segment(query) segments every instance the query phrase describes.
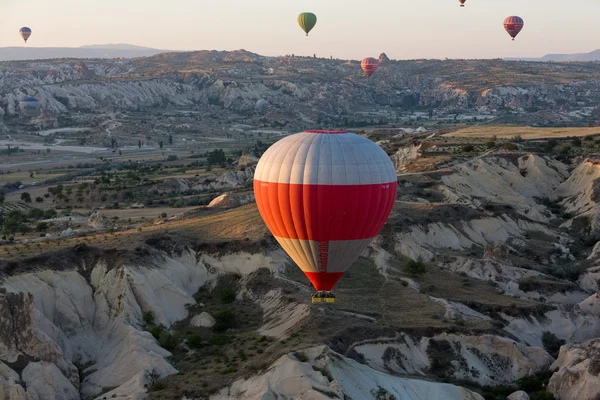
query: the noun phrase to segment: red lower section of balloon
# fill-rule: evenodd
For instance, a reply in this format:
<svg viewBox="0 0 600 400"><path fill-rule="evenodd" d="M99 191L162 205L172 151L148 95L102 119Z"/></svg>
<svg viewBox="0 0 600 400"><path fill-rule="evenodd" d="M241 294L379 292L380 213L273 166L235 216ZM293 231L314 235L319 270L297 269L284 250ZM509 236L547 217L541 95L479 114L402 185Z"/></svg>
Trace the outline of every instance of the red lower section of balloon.
<svg viewBox="0 0 600 400"><path fill-rule="evenodd" d="M338 241L366 239L375 237L386 221L394 204L397 190L397 182L366 185L319 185L264 182L254 179L254 191L258 208L267 226L273 235L280 238L319 241Z"/></svg>
<svg viewBox="0 0 600 400"><path fill-rule="evenodd" d="M335 272L331 273L327 272L305 272L305 274L314 286L316 290L321 291L331 291L335 285L342 276L344 272Z"/></svg>

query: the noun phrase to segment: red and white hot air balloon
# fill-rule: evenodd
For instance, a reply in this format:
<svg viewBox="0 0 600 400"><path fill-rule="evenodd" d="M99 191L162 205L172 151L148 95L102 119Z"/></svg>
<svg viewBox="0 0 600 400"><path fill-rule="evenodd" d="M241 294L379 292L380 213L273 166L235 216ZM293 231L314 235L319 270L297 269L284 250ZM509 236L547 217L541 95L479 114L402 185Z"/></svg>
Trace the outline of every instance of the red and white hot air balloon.
<svg viewBox="0 0 600 400"><path fill-rule="evenodd" d="M509 16L511 17L507 17L504 21L504 27L505 29L509 34L512 38L513 41L515 38L519 33L522 29L524 25L524 23L523 19L517 16Z"/></svg>
<svg viewBox="0 0 600 400"><path fill-rule="evenodd" d="M378 62L375 58L369 57L366 58L361 61L361 65L362 69L368 77L371 77L375 72L378 68Z"/></svg>
<svg viewBox="0 0 600 400"><path fill-rule="evenodd" d="M365 250L384 225L394 205L397 189L397 179L394 165L386 153L375 143L358 135L341 131L304 131L287 137L277 142L266 151L259 161L254 175L254 191L259 211L268 228L282 247L305 274L319 293L313 297L313 302L328 301L333 301L333 296L329 293L343 274Z"/></svg>

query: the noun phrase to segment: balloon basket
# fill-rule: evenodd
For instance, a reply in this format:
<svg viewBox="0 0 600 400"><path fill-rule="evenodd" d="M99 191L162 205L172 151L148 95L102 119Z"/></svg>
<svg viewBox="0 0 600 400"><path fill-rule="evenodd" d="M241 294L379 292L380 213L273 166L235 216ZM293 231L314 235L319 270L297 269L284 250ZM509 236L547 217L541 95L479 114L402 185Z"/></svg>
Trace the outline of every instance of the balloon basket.
<svg viewBox="0 0 600 400"><path fill-rule="evenodd" d="M335 303L335 295L331 292L321 292L323 291L313 294L312 298L312 302L313 304L324 303Z"/></svg>

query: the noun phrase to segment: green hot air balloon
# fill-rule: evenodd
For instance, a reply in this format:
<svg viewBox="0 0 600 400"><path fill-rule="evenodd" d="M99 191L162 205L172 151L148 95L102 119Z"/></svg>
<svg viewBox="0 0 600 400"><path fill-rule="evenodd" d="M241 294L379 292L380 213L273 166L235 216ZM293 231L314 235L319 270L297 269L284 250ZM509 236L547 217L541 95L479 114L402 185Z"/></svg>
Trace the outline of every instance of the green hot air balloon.
<svg viewBox="0 0 600 400"><path fill-rule="evenodd" d="M316 15L312 13L306 12L302 13L298 16L298 22L301 28L306 32L306 36L308 36L308 34L314 27L316 25L317 19Z"/></svg>

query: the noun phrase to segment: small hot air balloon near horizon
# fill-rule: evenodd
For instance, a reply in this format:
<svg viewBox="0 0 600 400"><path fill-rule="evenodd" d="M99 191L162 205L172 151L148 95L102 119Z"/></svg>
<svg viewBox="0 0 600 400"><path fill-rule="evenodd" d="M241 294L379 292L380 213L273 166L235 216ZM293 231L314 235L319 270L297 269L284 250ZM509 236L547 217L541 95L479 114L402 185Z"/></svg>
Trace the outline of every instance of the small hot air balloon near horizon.
<svg viewBox="0 0 600 400"><path fill-rule="evenodd" d="M523 19L517 16L509 16L511 17L507 17L504 21L504 27L505 29L512 38L513 41L522 29L524 25L524 23Z"/></svg>
<svg viewBox="0 0 600 400"><path fill-rule="evenodd" d="M35 117L40 115L40 103L36 98L32 97L26 97L19 102L19 106L22 113L27 116L31 117Z"/></svg>
<svg viewBox="0 0 600 400"><path fill-rule="evenodd" d="M26 44L29 37L30 37L32 32L30 28L26 27L22 27L20 30L20 34L23 39Z"/></svg>
<svg viewBox="0 0 600 400"><path fill-rule="evenodd" d="M375 58L369 57L365 58L361 61L361 67L362 69L369 78L375 73L378 68L378 62Z"/></svg>
<svg viewBox="0 0 600 400"><path fill-rule="evenodd" d="M254 192L258 209L266 225L280 245L305 274L318 292L312 297L314 303L335 301L331 291L344 273L366 249L384 225L395 203L397 188L397 178L394 166L390 158L380 146L361 136L343 131L312 130L290 135L272 145L259 160L254 177Z"/></svg>
<svg viewBox="0 0 600 400"><path fill-rule="evenodd" d="M464 5L466 1L467 0L459 0L460 6L460 7L464 7Z"/></svg>
<svg viewBox="0 0 600 400"><path fill-rule="evenodd" d="M261 99L258 100L255 105L255 109L259 112L263 112L264 111L269 107L270 103L266 100L261 98Z"/></svg>
<svg viewBox="0 0 600 400"><path fill-rule="evenodd" d="M312 13L308 12L304 12L298 15L298 23L302 29L306 34L307 37L309 35L308 34L314 27L316 25L317 19L316 15Z"/></svg>

